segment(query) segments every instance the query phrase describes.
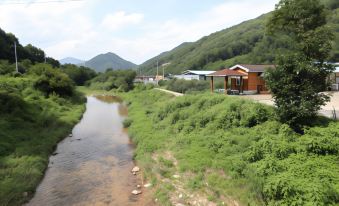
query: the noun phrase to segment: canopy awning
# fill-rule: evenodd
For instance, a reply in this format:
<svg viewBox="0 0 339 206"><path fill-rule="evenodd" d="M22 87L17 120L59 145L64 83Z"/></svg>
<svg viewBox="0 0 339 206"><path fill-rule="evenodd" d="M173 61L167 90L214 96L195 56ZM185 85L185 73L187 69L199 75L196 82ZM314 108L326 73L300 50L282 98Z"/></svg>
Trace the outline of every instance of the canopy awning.
<svg viewBox="0 0 339 206"><path fill-rule="evenodd" d="M234 70L227 69L223 69L223 70L218 71L208 75L206 76L213 77L225 77L234 76L238 77L243 76L247 76L247 74Z"/></svg>

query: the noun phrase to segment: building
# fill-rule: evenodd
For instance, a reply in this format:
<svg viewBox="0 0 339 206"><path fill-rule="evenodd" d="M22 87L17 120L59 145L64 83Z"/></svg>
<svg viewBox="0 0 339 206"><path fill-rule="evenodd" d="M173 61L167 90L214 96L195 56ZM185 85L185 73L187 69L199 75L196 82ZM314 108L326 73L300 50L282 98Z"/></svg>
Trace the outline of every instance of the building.
<svg viewBox="0 0 339 206"><path fill-rule="evenodd" d="M268 69L275 68L275 65L255 65L243 64L239 64L227 69L226 69L207 75L207 76L211 77L211 90L214 91L214 77L224 77L224 89L226 93L228 89L229 90L234 91L238 91L241 93L249 94L260 93L267 93L269 92L264 79L264 72ZM229 89L228 87L229 84Z"/></svg>
<svg viewBox="0 0 339 206"><path fill-rule="evenodd" d="M336 68L335 69L335 70L331 76L330 77L330 83L332 83L331 89L337 91L339 90L339 63L336 63L334 64Z"/></svg>
<svg viewBox="0 0 339 206"><path fill-rule="evenodd" d="M187 70L180 75L174 75L173 77L178 79L191 80L205 80L207 79L207 75L214 73L216 71L205 71L191 70Z"/></svg>
<svg viewBox="0 0 339 206"><path fill-rule="evenodd" d="M152 75L148 76L145 75L141 76L137 76L134 81L136 83L145 83L143 84L151 83L155 84L156 82L156 78L155 74L154 76Z"/></svg>

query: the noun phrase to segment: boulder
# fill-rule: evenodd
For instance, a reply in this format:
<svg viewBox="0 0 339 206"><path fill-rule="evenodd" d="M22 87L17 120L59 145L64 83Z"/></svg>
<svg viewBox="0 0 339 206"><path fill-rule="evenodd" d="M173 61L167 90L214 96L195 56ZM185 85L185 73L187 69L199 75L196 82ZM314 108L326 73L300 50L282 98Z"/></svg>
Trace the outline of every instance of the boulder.
<svg viewBox="0 0 339 206"><path fill-rule="evenodd" d="M147 188L152 186L152 184L150 183L146 184L145 183L144 187Z"/></svg>
<svg viewBox="0 0 339 206"><path fill-rule="evenodd" d="M135 172L139 172L140 170L140 168L136 166L132 169L132 173Z"/></svg>
<svg viewBox="0 0 339 206"><path fill-rule="evenodd" d="M142 193L142 191L138 190L133 190L131 193L134 195L138 195Z"/></svg>

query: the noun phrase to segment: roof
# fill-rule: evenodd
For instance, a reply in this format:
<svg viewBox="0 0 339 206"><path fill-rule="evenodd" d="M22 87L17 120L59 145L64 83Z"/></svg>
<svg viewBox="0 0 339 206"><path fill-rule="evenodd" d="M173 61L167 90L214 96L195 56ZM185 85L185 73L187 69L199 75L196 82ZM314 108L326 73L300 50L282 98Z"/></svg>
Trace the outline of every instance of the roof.
<svg viewBox="0 0 339 206"><path fill-rule="evenodd" d="M274 68L277 66L273 65L263 65L265 64L257 65L243 64L239 64L237 65L236 65L230 68L230 70L233 70L237 68L240 68L246 71L247 72L263 72L267 69L270 68Z"/></svg>
<svg viewBox="0 0 339 206"><path fill-rule="evenodd" d="M224 70L217 71L209 75L206 76L210 76L219 77L234 76L247 76L247 75L241 72L234 70L226 69L222 69Z"/></svg>
<svg viewBox="0 0 339 206"><path fill-rule="evenodd" d="M207 71L193 70L187 70L185 71L181 74L186 74L191 73L197 75L206 75L214 73L216 71Z"/></svg>

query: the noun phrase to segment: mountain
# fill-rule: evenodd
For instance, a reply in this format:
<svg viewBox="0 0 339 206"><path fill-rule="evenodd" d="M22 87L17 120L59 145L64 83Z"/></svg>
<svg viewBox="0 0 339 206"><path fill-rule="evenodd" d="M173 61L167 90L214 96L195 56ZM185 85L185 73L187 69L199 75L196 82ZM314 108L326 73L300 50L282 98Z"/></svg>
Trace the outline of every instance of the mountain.
<svg viewBox="0 0 339 206"><path fill-rule="evenodd" d="M103 72L110 68L115 70L118 69L132 69L137 67L137 65L133 63L123 59L117 55L113 53L109 52L110 53L102 54L101 54L95 57L90 60L85 62L85 66L93 69L97 71L98 72Z"/></svg>
<svg viewBox="0 0 339 206"><path fill-rule="evenodd" d="M159 65L170 63L165 68L166 73L177 74L188 69L193 70L216 70L231 66L238 63L249 64L266 64L273 63L277 54L288 51L293 51L296 47L290 44L289 37L281 35L279 36L269 36L265 35L265 26L271 14L267 13L255 19L250 20L224 30L214 33L195 42L187 43L182 44L170 51L165 52L141 64L139 68L143 74L156 74L156 69L157 61L159 61ZM328 9L329 13L328 26L334 30L335 34L335 39L333 42L333 49L330 60L331 61L339 62L339 0L322 0Z"/></svg>
<svg viewBox="0 0 339 206"><path fill-rule="evenodd" d="M71 57L68 57L64 58L58 61L62 64L74 64L76 65L84 63L85 61L75 58Z"/></svg>

